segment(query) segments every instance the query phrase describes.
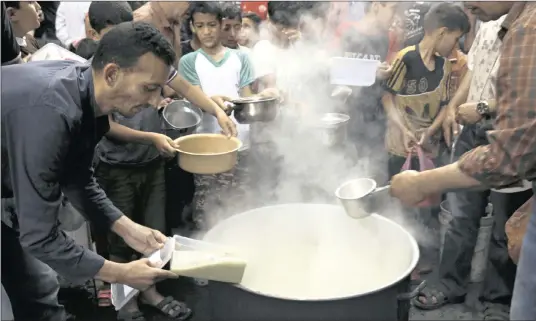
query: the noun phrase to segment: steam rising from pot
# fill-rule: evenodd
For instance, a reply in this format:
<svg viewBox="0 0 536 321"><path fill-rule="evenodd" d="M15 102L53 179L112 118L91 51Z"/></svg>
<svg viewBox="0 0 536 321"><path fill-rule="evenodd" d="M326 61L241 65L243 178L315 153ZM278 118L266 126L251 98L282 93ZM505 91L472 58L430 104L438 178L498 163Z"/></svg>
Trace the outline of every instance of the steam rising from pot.
<svg viewBox="0 0 536 321"><path fill-rule="evenodd" d="M281 108L280 117L273 123L255 123L251 125L251 147L247 154L247 177L242 177L250 187L242 195L230 190L228 195L219 197L221 203L207 203L205 208L207 229L228 216L265 205L291 203L316 203L339 204L334 192L338 186L348 180L367 177L375 178L378 184L384 184L387 180L387 161L383 146L378 146L377 151L357 150L355 146L365 141L349 137L347 142L338 148L325 147L321 142L322 131L318 127L318 123L326 113L348 113L342 105L331 97L333 86L329 84L329 59L332 55L327 51L329 39L325 40L306 37L285 50L278 50L274 59L277 63L275 76L279 88L288 94L287 100ZM405 226L419 241L428 237L411 221L403 217L401 207L397 201L391 200L383 204L383 214ZM324 34L326 27L315 18L304 16L304 23L309 25L310 31L318 35ZM352 120L352 126L365 126L368 132L384 131L362 119ZM358 88L354 94L360 95ZM356 109L360 106L349 106Z"/></svg>

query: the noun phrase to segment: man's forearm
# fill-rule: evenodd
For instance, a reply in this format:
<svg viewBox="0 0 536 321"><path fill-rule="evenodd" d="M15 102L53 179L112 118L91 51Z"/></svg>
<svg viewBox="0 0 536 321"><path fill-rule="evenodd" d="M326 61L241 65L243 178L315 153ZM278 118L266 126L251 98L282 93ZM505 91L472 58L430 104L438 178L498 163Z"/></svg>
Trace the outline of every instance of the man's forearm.
<svg viewBox="0 0 536 321"><path fill-rule="evenodd" d="M146 144L147 145L153 144L153 138L157 133L150 132L146 132L132 129L125 126L117 123L110 120L110 129L106 135L108 137L125 142L132 143Z"/></svg>
<svg viewBox="0 0 536 321"><path fill-rule="evenodd" d="M483 190L488 189L484 184L462 172L457 162L431 170L420 172L418 178L417 186L430 194L439 194L450 191L461 189L473 189L478 188Z"/></svg>

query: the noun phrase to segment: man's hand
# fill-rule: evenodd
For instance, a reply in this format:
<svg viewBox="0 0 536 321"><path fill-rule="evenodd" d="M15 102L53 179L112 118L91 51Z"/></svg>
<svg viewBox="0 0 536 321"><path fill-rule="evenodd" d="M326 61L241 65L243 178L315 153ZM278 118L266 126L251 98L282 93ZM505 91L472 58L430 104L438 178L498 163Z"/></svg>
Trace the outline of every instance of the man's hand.
<svg viewBox="0 0 536 321"><path fill-rule="evenodd" d="M379 66L376 72L376 77L377 79L382 81L387 79L391 76L392 72L392 66L387 62L382 62Z"/></svg>
<svg viewBox="0 0 536 321"><path fill-rule="evenodd" d="M428 143L430 138L432 135L429 128L421 130L417 133L417 135L419 138L419 140L417 144L422 147L423 147Z"/></svg>
<svg viewBox="0 0 536 321"><path fill-rule="evenodd" d="M477 102L469 102L461 105L457 108L456 113L456 121L461 124L467 125L470 124L474 124L478 122L482 119L482 115L479 114L477 108Z"/></svg>
<svg viewBox="0 0 536 321"><path fill-rule="evenodd" d="M130 246L131 248L144 255L149 255L162 248L167 240L165 235L158 231L136 223L129 219L123 225L121 229L121 233L115 232L122 237L126 244Z"/></svg>
<svg viewBox="0 0 536 321"><path fill-rule="evenodd" d="M173 272L154 267L148 259L144 257L144 259L134 261L125 264L121 264L122 273L118 273L117 279L117 283L124 284L141 291L144 291L155 284L157 282L165 279L174 278L178 278L178 276Z"/></svg>
<svg viewBox="0 0 536 321"><path fill-rule="evenodd" d="M454 139L459 133L460 127L456 120L456 109L449 105L446 112L445 118L442 125L443 133L447 145L450 149Z"/></svg>
<svg viewBox="0 0 536 321"><path fill-rule="evenodd" d="M162 156L167 157L173 157L178 150L178 147L177 143L167 136L159 133L152 133L155 135L152 135L151 140L154 146L155 146Z"/></svg>
<svg viewBox="0 0 536 321"><path fill-rule="evenodd" d="M423 191L427 190L421 186L420 187L416 178L420 175L419 172L411 170L406 170L394 176L391 181L391 185L390 192L392 196L399 199L404 205L409 206L414 206L418 204L424 200L428 195Z"/></svg>

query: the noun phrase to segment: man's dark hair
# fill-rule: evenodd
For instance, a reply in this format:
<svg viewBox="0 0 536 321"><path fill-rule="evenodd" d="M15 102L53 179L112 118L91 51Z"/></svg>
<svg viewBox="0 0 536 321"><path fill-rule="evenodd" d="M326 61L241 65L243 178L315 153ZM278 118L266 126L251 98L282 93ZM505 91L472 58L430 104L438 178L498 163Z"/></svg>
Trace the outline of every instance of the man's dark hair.
<svg viewBox="0 0 536 321"><path fill-rule="evenodd" d="M197 13L207 14L214 15L218 21L222 22L223 16L223 12L222 8L220 4L216 2L206 2L202 1L198 2L191 2L189 9L189 15L192 23L194 23L194 14Z"/></svg>
<svg viewBox="0 0 536 321"><path fill-rule="evenodd" d="M471 28L468 16L467 15L460 6L449 3L440 3L431 7L424 17L424 24L423 24L425 32L432 32L440 28L445 28L450 31L460 31L464 34L468 33Z"/></svg>
<svg viewBox="0 0 536 321"><path fill-rule="evenodd" d="M223 5L222 11L222 15L224 19L236 19L241 22L242 20L242 13L241 8L237 5L231 3L227 3Z"/></svg>
<svg viewBox="0 0 536 321"><path fill-rule="evenodd" d="M259 15L254 12L247 12L242 15L242 18L246 18L249 19L254 22L254 27L256 31L258 31L262 20L259 16Z"/></svg>
<svg viewBox="0 0 536 321"><path fill-rule="evenodd" d="M11 6L11 8L20 9L20 1L1 1L5 4L6 8L10 8Z"/></svg>
<svg viewBox="0 0 536 321"><path fill-rule="evenodd" d="M94 39L86 38L80 41L77 45L76 49L75 50L75 54L76 54L81 57L89 60L94 54L98 46L98 42L93 40Z"/></svg>
<svg viewBox="0 0 536 321"><path fill-rule="evenodd" d="M167 65L172 66L176 59L176 55L172 46L168 40L151 24L144 22L123 22L110 30L102 38L93 57L92 68L97 71L102 70L107 63L114 63L118 65L122 68L129 68L136 65L140 57L148 53L152 53Z"/></svg>
<svg viewBox="0 0 536 321"><path fill-rule="evenodd" d="M92 1L89 7L88 14L90 26L99 34L104 29L108 27L117 25L123 22L133 21L133 11L129 4L123 1Z"/></svg>

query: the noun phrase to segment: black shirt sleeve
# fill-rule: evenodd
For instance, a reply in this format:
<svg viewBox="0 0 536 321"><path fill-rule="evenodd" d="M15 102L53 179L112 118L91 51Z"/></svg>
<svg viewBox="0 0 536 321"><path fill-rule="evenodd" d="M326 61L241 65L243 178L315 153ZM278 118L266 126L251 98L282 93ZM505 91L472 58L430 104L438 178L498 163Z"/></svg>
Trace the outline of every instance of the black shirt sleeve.
<svg viewBox="0 0 536 321"><path fill-rule="evenodd" d="M4 3L2 1L1 14L2 24L1 63L2 65L9 64L16 62L19 60L21 52L15 36L12 30L11 23L6 13L6 8Z"/></svg>
<svg viewBox="0 0 536 321"><path fill-rule="evenodd" d="M29 108L22 106L4 115L2 123L6 146L17 215L20 231L20 243L29 253L51 267L57 272L71 280L82 281L93 278L104 264L104 259L96 253L82 247L78 245L59 228L58 217L62 199L60 184L64 162L70 143L77 143L69 141L71 126L60 113L48 106L41 108Z"/></svg>

